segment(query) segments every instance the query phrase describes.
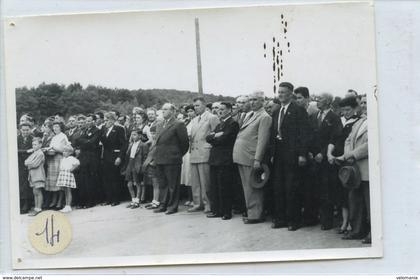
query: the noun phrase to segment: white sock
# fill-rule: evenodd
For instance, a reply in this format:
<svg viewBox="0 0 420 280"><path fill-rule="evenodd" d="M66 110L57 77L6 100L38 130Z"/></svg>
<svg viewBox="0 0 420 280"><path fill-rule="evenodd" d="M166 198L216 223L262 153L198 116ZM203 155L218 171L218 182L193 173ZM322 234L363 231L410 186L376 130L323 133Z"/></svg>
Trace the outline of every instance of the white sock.
<svg viewBox="0 0 420 280"><path fill-rule="evenodd" d="M39 212L43 210L40 208L34 208L34 211Z"/></svg>

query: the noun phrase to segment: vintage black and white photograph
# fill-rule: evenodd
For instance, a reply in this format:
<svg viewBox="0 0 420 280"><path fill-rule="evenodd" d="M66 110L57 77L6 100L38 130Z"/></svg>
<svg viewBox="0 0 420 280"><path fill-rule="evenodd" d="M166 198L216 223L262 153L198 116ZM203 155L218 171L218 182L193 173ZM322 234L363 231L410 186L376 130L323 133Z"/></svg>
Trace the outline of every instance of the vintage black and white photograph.
<svg viewBox="0 0 420 280"><path fill-rule="evenodd" d="M5 35L10 197L12 218L13 260L15 268L81 267L250 262L382 257L382 243L378 135L375 36L373 5L369 2L358 3L286 5L37 16L6 19ZM72 226L71 244L54 255L42 253L31 243L27 228L45 211L63 214ZM48 223L42 233L48 234Z"/></svg>

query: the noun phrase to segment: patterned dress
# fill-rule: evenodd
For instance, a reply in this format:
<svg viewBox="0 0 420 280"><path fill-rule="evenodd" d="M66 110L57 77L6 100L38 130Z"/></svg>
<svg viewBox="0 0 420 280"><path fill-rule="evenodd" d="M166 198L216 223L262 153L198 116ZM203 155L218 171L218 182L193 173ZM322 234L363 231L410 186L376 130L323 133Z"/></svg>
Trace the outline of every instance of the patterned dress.
<svg viewBox="0 0 420 280"><path fill-rule="evenodd" d="M72 156L68 156L70 157L63 158L61 161L60 165L60 169L57 181L57 187L64 188L64 187L76 189L76 183L75 178L71 170L75 168L80 165L80 164L79 160Z"/></svg>
<svg viewBox="0 0 420 280"><path fill-rule="evenodd" d="M48 155L47 160L48 169L47 170L47 175L45 190L54 192L62 189L57 185L57 181L60 169L60 164L63 157L62 152L64 148L69 142L66 135L61 132L54 136L51 140L50 147L55 149L56 153L52 155L46 154Z"/></svg>

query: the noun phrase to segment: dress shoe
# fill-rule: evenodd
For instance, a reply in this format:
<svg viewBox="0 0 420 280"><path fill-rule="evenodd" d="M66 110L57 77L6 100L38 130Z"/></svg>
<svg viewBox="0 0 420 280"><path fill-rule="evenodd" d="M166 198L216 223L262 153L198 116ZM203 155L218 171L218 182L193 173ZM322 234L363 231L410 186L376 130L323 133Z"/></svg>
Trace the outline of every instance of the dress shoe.
<svg viewBox="0 0 420 280"><path fill-rule="evenodd" d="M199 212L203 210L205 208L198 206L194 206L186 211L191 212Z"/></svg>
<svg viewBox="0 0 420 280"><path fill-rule="evenodd" d="M371 244L371 237L367 237L362 240L362 244Z"/></svg>
<svg viewBox="0 0 420 280"><path fill-rule="evenodd" d="M112 208L113 207L116 206L120 204L119 202L115 202L111 203Z"/></svg>
<svg viewBox="0 0 420 280"><path fill-rule="evenodd" d="M332 229L332 227L333 226L321 225L321 230L325 230L323 231L328 230Z"/></svg>
<svg viewBox="0 0 420 280"><path fill-rule="evenodd" d="M221 215L214 213L210 212L212 213L207 214L206 217L209 218L214 218L221 217Z"/></svg>
<svg viewBox="0 0 420 280"><path fill-rule="evenodd" d="M31 217L35 216L41 212L43 211L39 211L33 210L35 211L30 212L28 216L33 216Z"/></svg>
<svg viewBox="0 0 420 280"><path fill-rule="evenodd" d="M233 209L232 213L233 211L233 214L241 214L244 212L241 210L237 209Z"/></svg>
<svg viewBox="0 0 420 280"><path fill-rule="evenodd" d="M346 235L345 235L341 238L344 240L356 240L364 238L361 235L357 234L348 234Z"/></svg>
<svg viewBox="0 0 420 280"><path fill-rule="evenodd" d="M271 228L275 229L279 228L283 228L287 227L287 224L284 222L274 220L272 223Z"/></svg>
<svg viewBox="0 0 420 280"><path fill-rule="evenodd" d="M155 213L159 213L166 212L166 208L158 208L152 211Z"/></svg>
<svg viewBox="0 0 420 280"><path fill-rule="evenodd" d="M289 225L288 227L288 231L295 231L300 228L299 227L298 225Z"/></svg>
<svg viewBox="0 0 420 280"><path fill-rule="evenodd" d="M102 206L106 206L112 204L109 202L105 202L100 204Z"/></svg>
<svg viewBox="0 0 420 280"><path fill-rule="evenodd" d="M167 215L170 215L178 212L176 211L178 210L168 210L164 213Z"/></svg>
<svg viewBox="0 0 420 280"><path fill-rule="evenodd" d="M261 223L265 220L261 219L249 219L247 218L243 220L244 224L254 224Z"/></svg>
<svg viewBox="0 0 420 280"><path fill-rule="evenodd" d="M343 229L339 228L337 231L337 234L347 234L348 233L347 229Z"/></svg>
<svg viewBox="0 0 420 280"><path fill-rule="evenodd" d="M222 220L230 220L232 217L232 215L224 215L223 217L222 215Z"/></svg>

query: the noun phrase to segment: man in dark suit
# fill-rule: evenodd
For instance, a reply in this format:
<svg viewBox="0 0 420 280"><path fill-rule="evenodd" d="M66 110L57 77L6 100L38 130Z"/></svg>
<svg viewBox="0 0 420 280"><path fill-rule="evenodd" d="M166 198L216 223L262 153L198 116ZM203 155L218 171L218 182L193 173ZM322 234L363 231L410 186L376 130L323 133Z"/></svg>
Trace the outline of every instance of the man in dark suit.
<svg viewBox="0 0 420 280"><path fill-rule="evenodd" d="M314 181L319 175L319 169L313 159L313 155L309 151L307 155L307 164L299 168L299 173L298 178L300 186L301 201L303 208L303 225L308 226L315 226L318 222L318 218L319 202L317 189ZM309 89L306 87L299 87L294 90L295 98L296 96L295 104L303 108L307 111L309 119L310 121L314 113L318 115L318 109L315 110L309 106L310 98ZM313 126L313 122L309 122L309 134L307 143L313 143L314 132L317 128Z"/></svg>
<svg viewBox="0 0 420 280"><path fill-rule="evenodd" d="M157 131L154 161L156 165L158 177L160 182L160 187L161 203L160 207L154 210L155 213L164 212L169 215L177 212L179 201L179 192L182 158L189 148L189 141L186 127L184 123L175 118L175 108L173 104L167 103L162 106L162 110L164 121L157 124Z"/></svg>
<svg viewBox="0 0 420 280"><path fill-rule="evenodd" d="M317 106L320 111L317 115L313 115L311 119L312 125L315 129L314 134L313 145L311 149L314 157L315 164L318 165L319 174L317 180L319 197L320 201L320 221L322 230L330 230L333 226L333 216L335 196L335 189L337 188L338 180L338 167L334 164L330 164L327 157L328 145L342 132L342 123L340 117L331 110L331 104L333 100L333 96L328 93L322 93L317 102Z"/></svg>
<svg viewBox="0 0 420 280"><path fill-rule="evenodd" d="M102 176L103 180L103 184L106 200L105 205L111 204L111 206L115 206L119 204L119 197L121 184L120 180L120 168L121 162L125 153L126 145L125 134L124 129L120 126L115 125L117 118L114 112L109 112L105 114L105 128L102 133L100 139L103 145L103 172Z"/></svg>
<svg viewBox="0 0 420 280"><path fill-rule="evenodd" d="M210 191L211 213L206 216L210 218L217 217L222 217L223 220L231 219L232 215L233 177L235 173L235 168L232 156L233 148L239 129L238 122L234 121L231 115L232 109L232 104L221 101L218 112L220 122L212 133L206 137L206 141L212 145L210 152L209 162L210 166Z"/></svg>
<svg viewBox="0 0 420 280"><path fill-rule="evenodd" d="M76 144L80 151L79 157L78 158L80 162L80 183L78 187L79 191L79 203L82 208L89 208L95 205L97 200L98 186L98 178L99 161L97 156L97 152L101 135L99 129L95 126L96 116L92 114L89 114L86 119L86 128L81 135L76 141Z"/></svg>
<svg viewBox="0 0 420 280"><path fill-rule="evenodd" d="M308 145L306 141L308 132L308 118L306 110L292 103L293 93L293 85L287 82L283 82L279 85L278 98L282 106L273 113L273 122L271 130L271 149L273 160L272 182L274 198L274 210L272 228L288 227L289 231L295 231L300 227L301 211L299 197L299 190L298 175L299 168L305 165Z"/></svg>
<svg viewBox="0 0 420 280"><path fill-rule="evenodd" d="M33 195L31 187L29 186L28 175L29 172L27 168L24 163L30 154L32 150L32 141L33 137L31 134L31 127L29 123L24 122L20 124L20 133L17 137L18 159L19 187L20 209L20 214L26 214L30 210L33 199Z"/></svg>

